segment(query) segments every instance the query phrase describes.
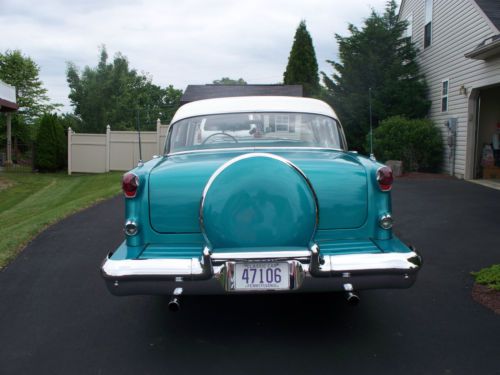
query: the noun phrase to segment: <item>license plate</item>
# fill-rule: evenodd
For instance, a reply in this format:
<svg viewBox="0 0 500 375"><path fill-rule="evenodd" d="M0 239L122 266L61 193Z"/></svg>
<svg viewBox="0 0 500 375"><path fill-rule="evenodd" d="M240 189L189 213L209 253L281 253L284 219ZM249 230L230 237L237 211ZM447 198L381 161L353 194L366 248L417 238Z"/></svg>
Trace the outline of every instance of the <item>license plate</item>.
<svg viewBox="0 0 500 375"><path fill-rule="evenodd" d="M290 278L289 275L289 264L286 262L242 262L238 263L235 263L234 274L234 290L276 290L289 289Z"/></svg>

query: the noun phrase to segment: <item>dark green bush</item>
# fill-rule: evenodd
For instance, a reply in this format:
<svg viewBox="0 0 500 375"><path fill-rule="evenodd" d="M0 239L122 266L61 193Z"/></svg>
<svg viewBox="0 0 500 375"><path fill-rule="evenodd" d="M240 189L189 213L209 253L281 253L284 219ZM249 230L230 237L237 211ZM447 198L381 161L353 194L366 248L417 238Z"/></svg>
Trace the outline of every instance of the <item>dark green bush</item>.
<svg viewBox="0 0 500 375"><path fill-rule="evenodd" d="M475 278L477 283L485 285L489 287L494 290L500 291L500 264L497 264L490 267L482 269L478 272L473 272L472 274Z"/></svg>
<svg viewBox="0 0 500 375"><path fill-rule="evenodd" d="M374 153L378 159L383 161L392 160L399 160L403 161L403 167L405 171L414 171L437 172L441 165L443 153L443 146L441 133L437 127L428 119L408 119L404 117L396 116L383 120L373 134Z"/></svg>
<svg viewBox="0 0 500 375"><path fill-rule="evenodd" d="M36 142L35 150L35 168L42 172L53 172L62 169L66 166L67 156L67 143L64 129L60 122L60 120L56 114L45 114L40 120Z"/></svg>

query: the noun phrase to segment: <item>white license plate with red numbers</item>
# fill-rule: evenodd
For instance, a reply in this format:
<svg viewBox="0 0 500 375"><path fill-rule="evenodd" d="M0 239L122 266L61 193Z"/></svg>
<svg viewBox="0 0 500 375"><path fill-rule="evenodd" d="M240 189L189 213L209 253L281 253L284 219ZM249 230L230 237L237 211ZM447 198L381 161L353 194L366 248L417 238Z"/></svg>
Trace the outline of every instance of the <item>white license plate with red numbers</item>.
<svg viewBox="0 0 500 375"><path fill-rule="evenodd" d="M289 264L286 262L239 262L241 263L235 263L233 282L234 280L234 290L280 290L289 289L290 282L289 271Z"/></svg>

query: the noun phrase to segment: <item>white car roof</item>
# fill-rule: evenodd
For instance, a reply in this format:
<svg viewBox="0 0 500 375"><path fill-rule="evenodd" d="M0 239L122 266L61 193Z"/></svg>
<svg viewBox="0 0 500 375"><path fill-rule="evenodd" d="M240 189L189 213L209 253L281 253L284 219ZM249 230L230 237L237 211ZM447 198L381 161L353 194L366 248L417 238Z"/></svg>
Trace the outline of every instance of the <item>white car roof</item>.
<svg viewBox="0 0 500 375"><path fill-rule="evenodd" d="M338 119L333 109L325 102L315 99L299 97L279 96L249 96L245 97L231 97L201 100L188 103L182 106L178 109L171 122L172 124L180 120L191 117L214 114L234 113L257 112L281 112L310 113L323 115Z"/></svg>

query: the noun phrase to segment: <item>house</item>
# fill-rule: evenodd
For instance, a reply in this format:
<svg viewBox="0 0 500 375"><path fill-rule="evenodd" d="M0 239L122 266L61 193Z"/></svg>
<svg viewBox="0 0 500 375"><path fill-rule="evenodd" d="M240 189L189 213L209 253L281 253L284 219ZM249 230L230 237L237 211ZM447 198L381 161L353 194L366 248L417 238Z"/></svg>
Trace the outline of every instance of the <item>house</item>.
<svg viewBox="0 0 500 375"><path fill-rule="evenodd" d="M180 104L182 105L197 100L226 97L251 96L292 96L303 97L303 89L302 85L265 84L226 85L207 84L205 85L188 85L181 99Z"/></svg>
<svg viewBox="0 0 500 375"><path fill-rule="evenodd" d="M432 103L429 116L441 129L445 146L444 168L447 172L460 178L472 179L482 177L500 177L499 149L496 153L497 167L483 167L481 163L484 146L492 143L497 146L500 132L500 0L402 0L398 18L409 23L405 36L410 37L418 49L418 61L428 83L429 97Z"/></svg>
<svg viewBox="0 0 500 375"><path fill-rule="evenodd" d="M19 107L16 103L16 88L1 81L0 82L0 113L5 113L6 117L6 124L7 132L6 136L7 140L6 151L6 159L5 164L9 165L12 164L12 155L11 132L11 118L12 112L16 111ZM1 162L0 164L3 164L3 157L4 156L0 155Z"/></svg>

